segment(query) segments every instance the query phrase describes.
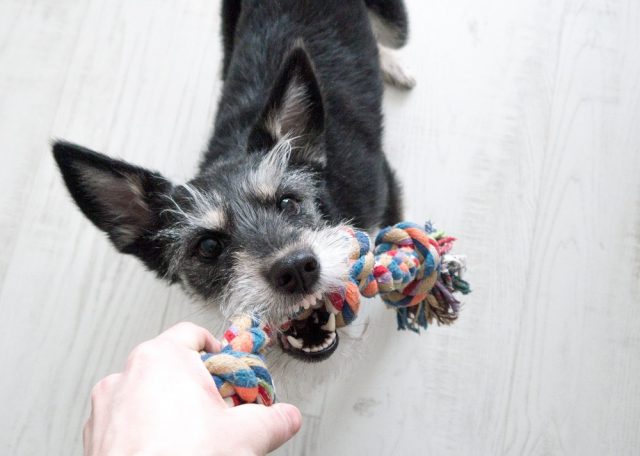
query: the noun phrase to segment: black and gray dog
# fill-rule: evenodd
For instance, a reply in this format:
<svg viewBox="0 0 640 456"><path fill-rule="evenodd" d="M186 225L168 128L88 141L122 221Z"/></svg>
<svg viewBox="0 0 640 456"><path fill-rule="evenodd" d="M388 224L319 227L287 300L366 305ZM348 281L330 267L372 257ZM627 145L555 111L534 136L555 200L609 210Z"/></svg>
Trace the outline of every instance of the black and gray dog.
<svg viewBox="0 0 640 456"><path fill-rule="evenodd" d="M159 174L66 142L56 142L52 149L69 191L84 214L109 237L119 251L138 256L148 268L172 282L178 282L193 295L221 307L226 316L244 312L257 313L277 327L286 322L290 323L278 338L285 353L315 362L331 356L338 344L334 309L325 296L339 286L345 274L348 248L340 227L346 223L368 230L400 221L401 213L400 191L383 153L381 144L383 79L404 87L412 83L390 58L388 47L401 47L407 40L407 16L402 0L280 0L258 1L226 0L222 5L224 58L223 71L224 86L218 108L214 132L195 179L177 186Z"/></svg>

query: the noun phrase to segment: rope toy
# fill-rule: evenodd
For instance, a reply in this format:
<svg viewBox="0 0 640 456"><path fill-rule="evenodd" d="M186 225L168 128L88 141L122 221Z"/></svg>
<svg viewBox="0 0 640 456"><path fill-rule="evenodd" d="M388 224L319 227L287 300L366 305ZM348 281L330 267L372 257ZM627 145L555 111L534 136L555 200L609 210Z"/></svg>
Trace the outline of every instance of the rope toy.
<svg viewBox="0 0 640 456"><path fill-rule="evenodd" d="M452 293L470 293L469 284L460 277L466 266L464 257L449 254L456 239L434 229L428 222L424 229L415 223L403 222L379 231L375 241L375 250L371 252L369 236L360 231L346 230L352 241L349 278L344 290L329 295L332 304L340 313L335 321L337 326L349 325L356 317L360 306L361 296L370 298L379 294L388 307L396 309L399 330L409 329L418 332L420 328L426 328L434 319L441 324L452 324L457 318L461 304Z"/></svg>
<svg viewBox="0 0 640 456"><path fill-rule="evenodd" d="M264 361L263 354L271 339L271 329L252 316L242 315L233 319L232 324L225 333L223 339L224 348L218 353L202 353L201 358L212 377L221 395L229 404L234 406L244 403L257 403L269 406L275 401L275 391L272 379Z"/></svg>
<svg viewBox="0 0 640 456"><path fill-rule="evenodd" d="M362 297L370 298L379 295L388 306L396 311L398 329L418 332L435 320L440 324L451 324L457 319L461 304L453 294L458 291L465 295L471 291L468 283L461 278L466 266L464 257L450 254L455 238L446 235L441 231L436 231L430 223L423 228L414 223L402 222L378 232L372 252L370 237L364 232L346 228L345 234L351 243L349 258L349 273L342 289L329 294L329 302L338 312L336 316L336 327L343 327L354 321L358 314ZM244 403L256 403L270 405L275 402L275 389L263 357L265 350L270 343L271 329L253 316L243 315L233 319L231 327L224 334L225 347L218 354L204 353L201 356L221 395L227 402L234 406Z"/></svg>

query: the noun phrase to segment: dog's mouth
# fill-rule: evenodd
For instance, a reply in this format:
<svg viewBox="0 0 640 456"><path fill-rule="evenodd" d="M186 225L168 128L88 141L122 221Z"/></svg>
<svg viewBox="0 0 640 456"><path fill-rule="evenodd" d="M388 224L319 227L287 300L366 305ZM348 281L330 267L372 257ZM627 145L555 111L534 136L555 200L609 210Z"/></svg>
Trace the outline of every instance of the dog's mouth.
<svg viewBox="0 0 640 456"><path fill-rule="evenodd" d="M316 294L305 296L298 305L294 305L289 311L290 319L280 326L279 342L284 351L293 356L306 361L321 361L327 359L337 348L339 340L336 330L336 315L338 311L331 303L330 299L318 292Z"/></svg>

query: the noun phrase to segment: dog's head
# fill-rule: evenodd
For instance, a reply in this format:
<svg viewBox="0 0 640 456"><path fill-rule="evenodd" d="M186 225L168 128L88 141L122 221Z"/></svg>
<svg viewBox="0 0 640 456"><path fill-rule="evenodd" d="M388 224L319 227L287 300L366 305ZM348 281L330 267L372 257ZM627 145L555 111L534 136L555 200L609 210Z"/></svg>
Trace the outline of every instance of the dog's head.
<svg viewBox="0 0 640 456"><path fill-rule="evenodd" d="M54 154L71 194L82 211L98 228L106 232L118 251L136 255L151 269L173 282L180 282L188 292L212 304L220 306L226 316L242 313L255 313L279 329L280 346L289 354L309 360L321 360L332 354L338 345L333 308L326 296L341 286L346 274L349 247L336 219L330 217L325 186L324 110L321 93L308 57L302 48L297 48L286 59L265 106L252 128L236 139L237 145L220 159L208 164L196 178L184 185L175 185L159 174L65 142L54 144Z"/></svg>

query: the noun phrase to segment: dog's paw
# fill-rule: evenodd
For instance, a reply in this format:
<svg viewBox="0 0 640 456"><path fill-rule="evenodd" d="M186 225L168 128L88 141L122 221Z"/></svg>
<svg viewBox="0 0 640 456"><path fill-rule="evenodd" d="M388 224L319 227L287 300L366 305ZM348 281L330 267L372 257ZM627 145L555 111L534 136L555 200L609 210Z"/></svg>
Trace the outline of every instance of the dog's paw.
<svg viewBox="0 0 640 456"><path fill-rule="evenodd" d="M391 49L379 44L380 67L381 69L384 82L401 90L410 90L414 88L416 84L415 78L403 67L398 58L396 53Z"/></svg>

